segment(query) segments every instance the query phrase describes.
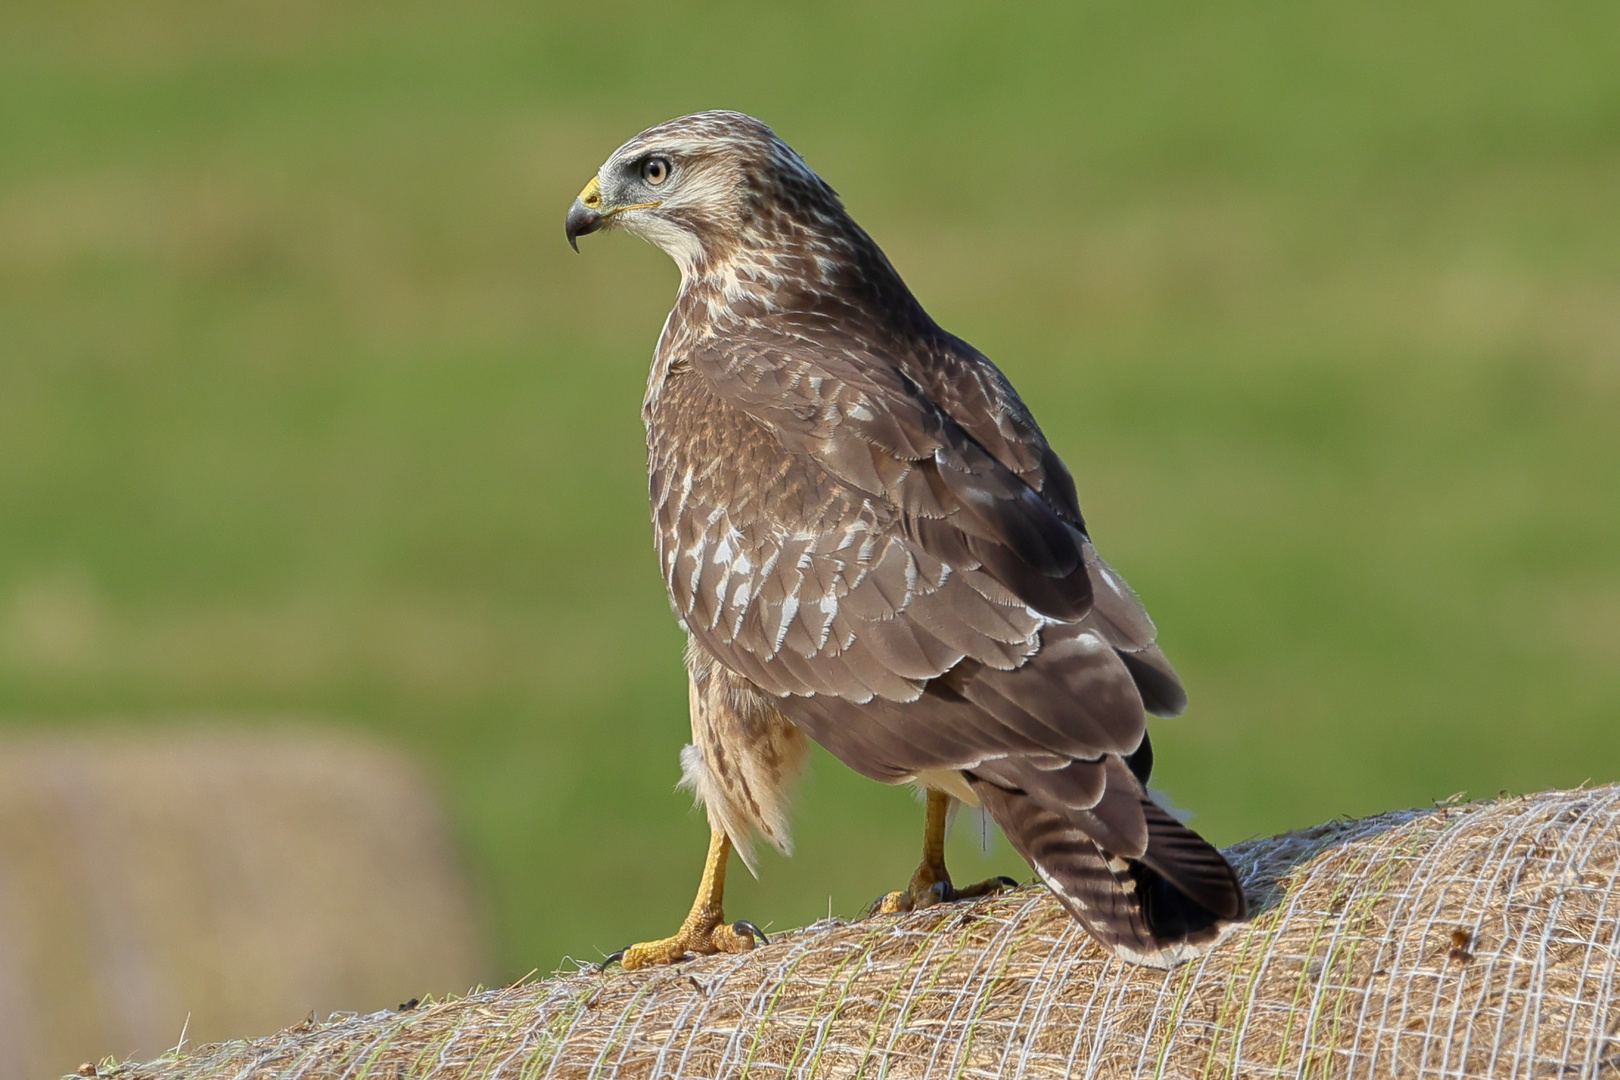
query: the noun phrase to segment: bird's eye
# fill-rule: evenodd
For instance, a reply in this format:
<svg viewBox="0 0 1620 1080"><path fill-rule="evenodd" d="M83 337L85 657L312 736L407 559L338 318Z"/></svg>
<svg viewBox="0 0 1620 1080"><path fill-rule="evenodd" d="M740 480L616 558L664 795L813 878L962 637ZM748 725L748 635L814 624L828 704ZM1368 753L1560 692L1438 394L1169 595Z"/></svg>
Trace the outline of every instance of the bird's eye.
<svg viewBox="0 0 1620 1080"><path fill-rule="evenodd" d="M651 157L644 162L641 167L641 175L643 180L650 185L659 187L667 178L670 171L670 166L667 159L660 157Z"/></svg>

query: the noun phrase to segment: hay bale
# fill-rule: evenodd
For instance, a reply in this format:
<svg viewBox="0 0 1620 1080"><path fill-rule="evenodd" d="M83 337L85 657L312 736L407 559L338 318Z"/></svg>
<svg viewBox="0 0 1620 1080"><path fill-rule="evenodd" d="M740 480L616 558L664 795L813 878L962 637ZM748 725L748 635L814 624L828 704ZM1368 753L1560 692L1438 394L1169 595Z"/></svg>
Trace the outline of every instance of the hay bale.
<svg viewBox="0 0 1620 1080"><path fill-rule="evenodd" d="M1379 1077L1594 1077L1620 1074L1616 998L1620 785L1338 822L1228 849L1257 902L1258 918L1209 955L1169 973L1125 965L1104 955L1041 889L1028 888L985 901L851 923L821 922L741 957L716 957L647 972L581 973L417 1008L299 1026L254 1042L201 1047L181 1057L115 1070L122 1080L357 1077L677 1077Z"/></svg>
<svg viewBox="0 0 1620 1080"><path fill-rule="evenodd" d="M186 1025L193 1041L246 1036L336 1008L375 1009L427 988L472 985L483 966L472 906L431 790L409 760L372 742L332 733L195 730L132 735L105 733L0 741L0 1080L54 1075L105 1054L154 1056L175 1045Z"/></svg>

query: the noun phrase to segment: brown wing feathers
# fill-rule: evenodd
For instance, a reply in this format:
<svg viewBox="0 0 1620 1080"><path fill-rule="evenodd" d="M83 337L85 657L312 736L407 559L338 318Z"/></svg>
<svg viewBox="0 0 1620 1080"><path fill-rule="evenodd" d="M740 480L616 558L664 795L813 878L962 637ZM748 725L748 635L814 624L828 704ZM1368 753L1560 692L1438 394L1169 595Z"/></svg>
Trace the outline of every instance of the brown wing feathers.
<svg viewBox="0 0 1620 1080"><path fill-rule="evenodd" d="M1178 713L1186 701L1178 680L1154 643L1155 629L1128 588L1060 507L1067 474L1047 485L1059 508L980 446L949 418L928 421L911 393L894 411L819 379L814 393L856 416L850 423L827 421L828 409L786 408L780 395L760 414L797 427L789 439L752 411L710 398L698 370L671 374L663 395L702 408L735 468L724 492L707 479L717 468L655 485L673 596L690 632L719 660L781 698L780 709L851 767L889 782L930 768L968 771L995 820L1092 933L1146 961L1171 957L1216 933L1234 910L1235 880L1217 853L1178 825L1179 845L1150 845L1150 804L1124 762L1144 741L1143 712ZM866 440L867 416L885 415L884 448ZM1226 883L1225 901L1209 909L1211 873ZM822 451L794 453L782 468L782 443L798 441ZM755 474L771 475L765 487L745 482ZM730 546L748 551L742 572ZM770 386L812 386L804 377Z"/></svg>

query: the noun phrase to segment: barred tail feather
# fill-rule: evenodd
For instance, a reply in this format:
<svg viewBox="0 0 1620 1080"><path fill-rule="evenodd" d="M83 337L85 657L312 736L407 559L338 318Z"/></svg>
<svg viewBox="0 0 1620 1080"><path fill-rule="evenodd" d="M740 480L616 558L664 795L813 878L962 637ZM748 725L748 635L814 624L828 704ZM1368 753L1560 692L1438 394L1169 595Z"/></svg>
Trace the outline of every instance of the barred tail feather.
<svg viewBox="0 0 1620 1080"><path fill-rule="evenodd" d="M1217 850L1150 800L1141 799L1148 830L1147 848L1134 859L1107 851L1084 829L1081 816L1048 809L1021 791L975 779L974 791L1011 841L1074 918L1103 946L1131 962L1167 969L1201 954L1221 939L1232 926L1246 916L1246 903L1235 873Z"/></svg>

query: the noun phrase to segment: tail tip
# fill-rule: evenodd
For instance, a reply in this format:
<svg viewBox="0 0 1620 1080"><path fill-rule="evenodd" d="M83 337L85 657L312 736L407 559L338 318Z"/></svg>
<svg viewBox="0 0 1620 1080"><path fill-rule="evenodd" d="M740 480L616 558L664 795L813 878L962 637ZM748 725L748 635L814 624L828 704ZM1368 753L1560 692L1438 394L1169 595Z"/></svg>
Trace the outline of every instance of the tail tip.
<svg viewBox="0 0 1620 1080"><path fill-rule="evenodd" d="M1164 940L1153 949L1145 951L1129 943L1116 943L1111 950L1124 960L1138 965L1164 970L1170 970L1184 963L1198 958L1218 946L1241 924L1237 921L1221 920L1212 925L1209 932L1198 936Z"/></svg>

